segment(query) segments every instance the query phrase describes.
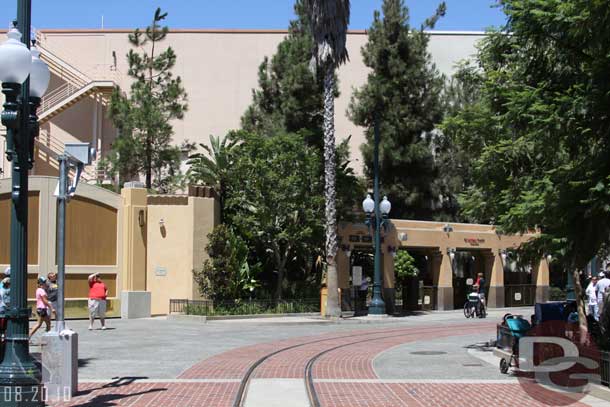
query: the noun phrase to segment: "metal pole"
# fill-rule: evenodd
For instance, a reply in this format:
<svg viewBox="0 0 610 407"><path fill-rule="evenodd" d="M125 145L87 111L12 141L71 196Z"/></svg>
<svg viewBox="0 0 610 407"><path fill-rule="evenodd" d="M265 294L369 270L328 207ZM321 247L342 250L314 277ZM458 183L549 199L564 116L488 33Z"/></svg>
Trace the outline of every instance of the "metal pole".
<svg viewBox="0 0 610 407"><path fill-rule="evenodd" d="M574 285L574 278L573 271L570 269L567 274L566 296L566 300L571 301L575 301L576 299Z"/></svg>
<svg viewBox="0 0 610 407"><path fill-rule="evenodd" d="M61 332L65 327L64 307L65 267L65 234L66 210L68 174L68 158L64 153L58 156L59 166L59 194L57 199L58 203L57 238L57 257L58 273L57 277L58 291L56 317L56 331Z"/></svg>
<svg viewBox="0 0 610 407"><path fill-rule="evenodd" d="M0 406L43 406L41 379L41 372L29 354L29 339L28 334L30 310L27 306L27 288L28 232L27 228L28 218L28 171L30 167L29 154L31 133L29 123L30 116L29 99L29 78L21 88L21 96L18 102L19 118L12 131L15 148L11 158L12 168L11 243L11 303L7 313L8 324L4 357L0 366ZM22 42L29 48L30 44L31 16L31 0L18 0L18 28L22 35Z"/></svg>
<svg viewBox="0 0 610 407"><path fill-rule="evenodd" d="M375 117L374 134L374 194L375 210L374 215L375 219L374 232L375 247L374 262L374 275L373 296L369 312L370 315L381 315L385 314L385 305L381 295L381 238L380 234L381 222L379 184L379 143L380 139L379 120L378 113Z"/></svg>

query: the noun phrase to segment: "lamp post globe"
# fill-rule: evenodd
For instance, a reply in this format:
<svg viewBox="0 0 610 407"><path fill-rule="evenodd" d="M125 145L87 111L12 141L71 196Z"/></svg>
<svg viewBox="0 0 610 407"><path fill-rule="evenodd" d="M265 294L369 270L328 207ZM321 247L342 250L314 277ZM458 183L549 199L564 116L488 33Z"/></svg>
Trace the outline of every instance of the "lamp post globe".
<svg viewBox="0 0 610 407"><path fill-rule="evenodd" d="M381 214L385 217L390 214L391 208L391 204L389 200L388 201L387 196L384 196L384 197L380 204L380 208Z"/></svg>
<svg viewBox="0 0 610 407"><path fill-rule="evenodd" d="M0 82L7 83L13 83L21 85L27 78L30 73L32 61L32 57L27 47L20 41L22 34L14 27L8 31L7 35L8 39L0 46Z"/></svg>
<svg viewBox="0 0 610 407"><path fill-rule="evenodd" d="M375 203L370 194L367 194L367 196L363 201L362 206L365 213L369 214L373 213L375 205Z"/></svg>
<svg viewBox="0 0 610 407"><path fill-rule="evenodd" d="M34 45L31 49L31 61L30 84L30 96L32 97L41 98L45 93L48 87L50 79L50 72L46 63L40 59L40 52Z"/></svg>

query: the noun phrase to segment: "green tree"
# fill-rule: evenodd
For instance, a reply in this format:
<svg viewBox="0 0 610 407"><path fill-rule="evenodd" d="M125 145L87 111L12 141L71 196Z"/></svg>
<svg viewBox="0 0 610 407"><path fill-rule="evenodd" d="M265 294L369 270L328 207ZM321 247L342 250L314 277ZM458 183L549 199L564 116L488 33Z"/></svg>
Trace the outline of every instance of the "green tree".
<svg viewBox="0 0 610 407"><path fill-rule="evenodd" d="M292 263L305 263L314 253L320 253L323 217L322 212L323 201L318 192L320 183L319 170L320 160L315 149L306 145L302 137L295 134L267 137L254 133L241 132L231 134L237 141L232 169L232 180L240 180L227 184L226 219L247 242L249 247L264 264L269 267L275 277L274 295L276 299L282 298L287 272L287 266Z"/></svg>
<svg viewBox="0 0 610 407"><path fill-rule="evenodd" d="M259 67L258 80L258 88L253 90L253 101L244 114L241 120L242 128L247 131L267 135L298 133L305 137L309 145L322 148L323 120L323 75L319 72L312 76L309 65L314 47L311 35L308 16L302 0L296 0L294 8L297 18L289 23L288 34L278 46L276 52L271 59L266 56ZM338 92L336 88L334 92L338 97Z"/></svg>
<svg viewBox="0 0 610 407"><path fill-rule="evenodd" d="M515 233L537 230L541 233L524 248L524 252L539 260L545 253L551 253L574 272L576 293L579 297L582 290L578 273L609 239L608 228L610 221L610 145L608 141L610 125L610 82L607 77L610 70L610 31L607 2L578 0L504 0L500 3L508 17L508 22L501 32L492 32L481 44L477 61L484 75L480 102L463 110L451 123L464 149L473 147L472 185L462 197L463 210L469 218L483 222L494 221L504 232ZM579 302L581 323L585 323L583 303Z"/></svg>
<svg viewBox="0 0 610 407"><path fill-rule="evenodd" d="M205 261L201 269L193 271L195 281L202 295L216 302L228 301L240 298L255 286L256 281L250 274L250 269L247 262L248 248L244 241L234 233L230 227L220 224L208 236L209 241L206 247L209 259Z"/></svg>
<svg viewBox="0 0 610 407"><path fill-rule="evenodd" d="M460 213L459 196L472 184L471 161L473 154L480 150L480 144L476 143L476 133L467 135L471 140L467 145L461 142L460 136L466 135L461 131L455 131L465 125L476 124L470 121L471 117L466 117L466 113L471 109L476 109L479 101L484 80L482 73L479 68L470 61L463 61L457 64L457 68L450 81L446 84L443 96L445 104L445 117L433 139L435 161L438 172L438 177L435 181L435 188L442 198L442 211L436 215L437 220L452 221L467 221L468 219Z"/></svg>
<svg viewBox="0 0 610 407"><path fill-rule="evenodd" d="M201 184L216 187L219 193L220 213L220 219L222 223L224 219L224 211L227 189L227 185L231 182L230 178L231 168L233 164L233 154L234 142L231 141L230 135L222 139L210 135L210 141L209 146L200 142L200 147L204 152L192 154L189 158L188 165L190 166L187 175L188 180L195 184Z"/></svg>
<svg viewBox="0 0 610 407"><path fill-rule="evenodd" d="M325 182L324 186L326 231L326 238L325 253L327 264L327 282L328 292L326 308L326 316L335 317L340 316L341 310L339 306L338 289L338 279L336 267L336 256L338 248L337 235L336 186L336 157L334 115L334 91L336 87L335 69L349 58L346 47L347 30L350 16L350 0L305 0L315 47L312 60L312 67L318 68L324 75L323 85L324 91L324 168Z"/></svg>
<svg viewBox="0 0 610 407"><path fill-rule="evenodd" d="M297 133L304 137L308 145L323 150L324 118L324 70L317 70L313 76L310 68L311 60L315 47L311 33L311 28L305 2L301 0L296 0L294 8L297 18L290 22L288 34L278 46L272 58L265 58L259 67L258 86L253 92L253 100L241 119L242 128L247 131L269 136L281 134ZM356 177L350 163L348 138L337 145L336 176L337 201L336 206L338 220L351 220L353 207L364 195L364 186ZM333 93L335 97L339 97L338 86L335 78ZM324 172L324 167L320 165L320 173Z"/></svg>
<svg viewBox="0 0 610 407"><path fill-rule="evenodd" d="M431 147L431 133L442 119L443 107L441 100L444 80L432 62L427 48L429 37L424 29L432 29L437 21L445 12L445 3L441 3L435 14L418 29L412 29L409 24L409 13L402 0L384 0L382 5L383 19L379 11L375 11L374 20L368 32L368 43L361 49L365 65L371 69L366 84L354 92L349 109L350 119L357 125L365 127L366 143L362 147L366 176L373 178L374 122L380 120L379 173L382 188L392 202L392 215L400 218L431 219L439 196L433 187L437 175Z"/></svg>
<svg viewBox="0 0 610 407"><path fill-rule="evenodd" d="M168 27L159 25L168 16L157 7L151 25L143 32L137 29L129 36L129 41L133 47L140 49L141 54L131 49L127 55L129 66L128 74L133 80L128 96L118 87L114 90L110 100L109 115L119 133L109 160L124 180L144 174L147 188L155 186L163 191L168 189L167 182L176 176L180 161L180 150L171 144L173 132L171 120L182 119L187 107L187 95L182 85L180 77L174 77L172 71L176 61L176 55L171 47L160 52L157 47L167 37Z"/></svg>

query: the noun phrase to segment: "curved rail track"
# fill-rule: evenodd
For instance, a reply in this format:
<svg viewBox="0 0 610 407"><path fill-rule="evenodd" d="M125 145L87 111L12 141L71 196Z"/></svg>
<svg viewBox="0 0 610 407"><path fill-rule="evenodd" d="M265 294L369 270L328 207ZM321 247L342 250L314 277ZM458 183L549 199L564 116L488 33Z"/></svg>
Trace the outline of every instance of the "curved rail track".
<svg viewBox="0 0 610 407"><path fill-rule="evenodd" d="M245 398L250 381L258 368L272 357L281 353L313 344L348 338L353 338L356 334L358 339L330 347L320 351L315 354L308 359L304 369L304 377L307 394L311 407L321 407L320 401L315 388L313 374L313 368L317 360L324 355L341 348L361 343L381 340L399 337L407 337L416 335L440 333L442 332L464 330L469 331L482 327L475 325L451 325L442 328L436 327L424 328L426 327L412 327L398 328L382 332L370 332L352 333L348 335L337 336L324 338L289 346L270 353L263 356L250 365L240 383L237 394L233 403L233 407L243 407L245 402ZM388 335L379 336L385 333Z"/></svg>

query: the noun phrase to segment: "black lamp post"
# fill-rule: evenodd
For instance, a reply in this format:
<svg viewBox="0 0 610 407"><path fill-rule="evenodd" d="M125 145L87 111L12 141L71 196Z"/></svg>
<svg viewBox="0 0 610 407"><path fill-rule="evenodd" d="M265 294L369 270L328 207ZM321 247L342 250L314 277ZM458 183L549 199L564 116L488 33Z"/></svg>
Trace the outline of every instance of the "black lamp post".
<svg viewBox="0 0 610 407"><path fill-rule="evenodd" d="M8 322L5 350L0 367L0 406L44 406L40 371L29 353L29 341L28 334L30 310L27 306L28 171L32 168L34 160L34 140L38 133L36 110L49 82L50 74L47 66L38 57L39 53L35 49L29 50L30 32L31 0L18 0L18 23L6 35L10 38L0 46L0 79L5 97L4 110L1 115L2 123L7 129L7 148L6 155L12 166L10 263L11 267L11 300L6 315Z"/></svg>
<svg viewBox="0 0 610 407"><path fill-rule="evenodd" d="M386 196L380 203L379 196L379 143L380 139L379 122L378 117L375 118L374 139L374 199L371 199L369 194L363 202L363 209L367 215L367 224L373 228L374 236L374 273L373 296L369 310L369 315L381 315L385 314L385 304L382 298L381 291L381 228L387 226L388 216L391 209L391 205Z"/></svg>

